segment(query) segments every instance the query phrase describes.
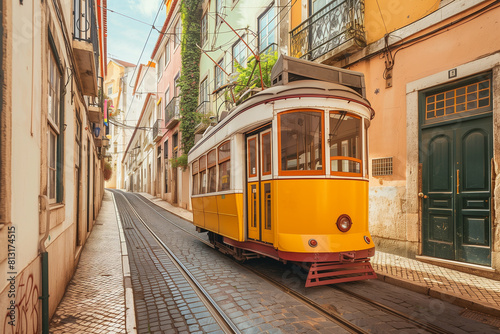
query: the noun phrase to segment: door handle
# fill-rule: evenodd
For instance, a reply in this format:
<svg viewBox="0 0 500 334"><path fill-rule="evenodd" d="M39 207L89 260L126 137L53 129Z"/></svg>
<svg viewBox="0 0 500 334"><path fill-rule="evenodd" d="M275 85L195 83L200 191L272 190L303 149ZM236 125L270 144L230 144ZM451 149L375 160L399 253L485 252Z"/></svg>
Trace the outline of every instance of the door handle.
<svg viewBox="0 0 500 334"><path fill-rule="evenodd" d="M421 192L419 194L418 192L418 197L426 199L427 197L428 199L428 196Z"/></svg>
<svg viewBox="0 0 500 334"><path fill-rule="evenodd" d="M460 185L459 178L459 169L457 169L456 172L457 176L456 187L456 192L457 194L461 193L459 191L459 183Z"/></svg>

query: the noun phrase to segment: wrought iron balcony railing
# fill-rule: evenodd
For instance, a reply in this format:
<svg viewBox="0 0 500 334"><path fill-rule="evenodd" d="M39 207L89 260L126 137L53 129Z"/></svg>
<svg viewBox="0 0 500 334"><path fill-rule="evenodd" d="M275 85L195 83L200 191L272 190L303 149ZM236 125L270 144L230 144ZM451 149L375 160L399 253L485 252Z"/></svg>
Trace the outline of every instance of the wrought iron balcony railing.
<svg viewBox="0 0 500 334"><path fill-rule="evenodd" d="M180 117L180 107L179 109L180 97L178 96L173 98L172 98L165 108L165 124L169 124L171 120L178 120Z"/></svg>
<svg viewBox="0 0 500 334"><path fill-rule="evenodd" d="M95 13L94 0L74 0L74 21L73 19L74 29L73 38L77 40L89 42L93 45L94 55L96 64L96 68L98 68L99 50L98 33L96 17Z"/></svg>
<svg viewBox="0 0 500 334"><path fill-rule="evenodd" d="M152 138L153 136L153 141L156 141L162 137L163 133L161 126L163 121L162 119L157 119L153 126Z"/></svg>
<svg viewBox="0 0 500 334"><path fill-rule="evenodd" d="M197 112L204 115L210 114L210 102L208 101L204 101L200 103L197 108L196 111Z"/></svg>
<svg viewBox="0 0 500 334"><path fill-rule="evenodd" d="M291 36L291 54L293 57L313 60L318 58L330 51L352 40L360 48L366 46L366 41L364 27L364 0L333 0L290 32Z"/></svg>

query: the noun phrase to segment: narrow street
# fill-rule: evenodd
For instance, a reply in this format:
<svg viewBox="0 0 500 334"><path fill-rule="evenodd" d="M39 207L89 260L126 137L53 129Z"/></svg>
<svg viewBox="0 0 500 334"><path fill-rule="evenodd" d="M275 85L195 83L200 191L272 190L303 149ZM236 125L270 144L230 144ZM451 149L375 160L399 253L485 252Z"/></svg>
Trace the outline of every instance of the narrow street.
<svg viewBox="0 0 500 334"><path fill-rule="evenodd" d="M475 321L469 311L450 303L375 280L309 288L304 288L303 272L294 265L284 265L270 259L254 259L241 264L210 247L206 234L198 234L191 223L162 208L161 201L152 202L142 195L113 190L112 194L118 210L126 241L129 260L137 329L137 333L176 333L180 332L201 333L328 333L354 332L359 333L491 333L499 331L500 319L475 312ZM211 305L193 282L197 283L215 305ZM163 247L166 246L186 272L181 269ZM355 298L353 293L371 299L371 303ZM294 293L282 289L273 282L279 282ZM65 328L60 324L54 328ZM113 201L105 201L107 206Z"/></svg>
<svg viewBox="0 0 500 334"><path fill-rule="evenodd" d="M30 1L0 0L0 307L3 311L0 334L325 333L500 333L500 37L500 0L68 0Z"/></svg>

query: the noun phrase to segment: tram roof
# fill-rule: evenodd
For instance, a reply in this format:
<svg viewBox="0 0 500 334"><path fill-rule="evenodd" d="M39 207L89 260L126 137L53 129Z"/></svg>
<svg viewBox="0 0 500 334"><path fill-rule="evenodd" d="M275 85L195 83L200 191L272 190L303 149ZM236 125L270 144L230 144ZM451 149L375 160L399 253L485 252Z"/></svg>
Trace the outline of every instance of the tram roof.
<svg viewBox="0 0 500 334"><path fill-rule="evenodd" d="M275 100L299 98L329 98L353 101L365 106L372 111L372 119L375 114L368 100L364 98L356 91L346 86L340 84L316 80L300 80L287 83L284 85L280 85L271 87L259 92L246 100L241 104L230 110L227 116L221 120L196 143L191 150L192 152L201 145L205 141L221 128L231 121L236 115L248 109L257 105Z"/></svg>

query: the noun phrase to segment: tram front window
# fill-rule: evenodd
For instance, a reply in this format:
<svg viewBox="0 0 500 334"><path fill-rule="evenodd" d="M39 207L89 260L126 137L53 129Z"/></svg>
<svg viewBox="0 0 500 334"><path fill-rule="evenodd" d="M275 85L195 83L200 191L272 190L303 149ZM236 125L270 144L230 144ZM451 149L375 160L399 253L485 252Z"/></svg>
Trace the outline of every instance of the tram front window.
<svg viewBox="0 0 500 334"><path fill-rule="evenodd" d="M362 170L362 163L361 156L362 152L361 137L361 119L355 116L348 115L344 112L335 112L330 114L330 125L329 142L330 148L331 170L332 175L344 175L361 176Z"/></svg>
<svg viewBox="0 0 500 334"><path fill-rule="evenodd" d="M281 171L323 171L322 122L322 112L316 111L302 111L300 112L290 112L279 115L280 132Z"/></svg>

